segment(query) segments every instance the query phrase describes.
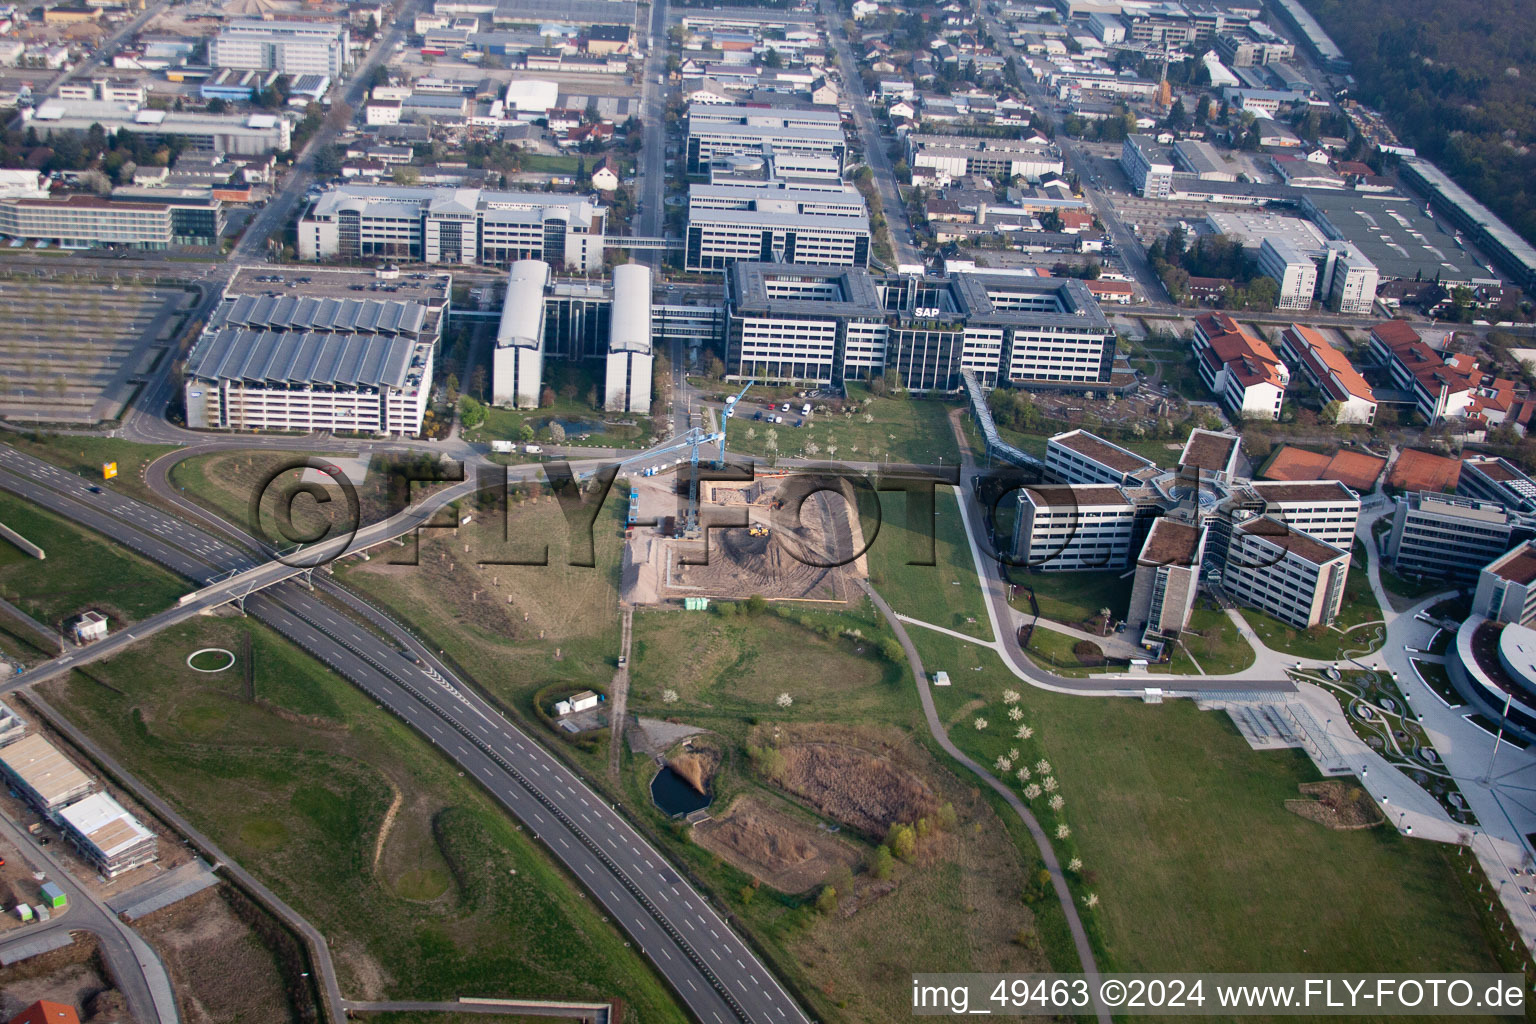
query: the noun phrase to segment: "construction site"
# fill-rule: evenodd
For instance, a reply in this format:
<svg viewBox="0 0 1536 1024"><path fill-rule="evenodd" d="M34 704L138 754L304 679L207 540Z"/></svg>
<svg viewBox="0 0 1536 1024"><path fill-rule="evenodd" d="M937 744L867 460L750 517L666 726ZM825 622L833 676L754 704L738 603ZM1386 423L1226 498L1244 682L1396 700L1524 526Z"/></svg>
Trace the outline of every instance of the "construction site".
<svg viewBox="0 0 1536 1024"><path fill-rule="evenodd" d="M640 606L699 599L740 600L757 595L769 600L846 604L856 587L852 579L867 577L862 530L852 486L829 480L826 489L805 493L803 483L791 493L787 474L764 475L749 481L699 481L696 529L677 529L680 505L688 501L688 470L673 475L642 476L632 481L623 568L623 601Z"/></svg>

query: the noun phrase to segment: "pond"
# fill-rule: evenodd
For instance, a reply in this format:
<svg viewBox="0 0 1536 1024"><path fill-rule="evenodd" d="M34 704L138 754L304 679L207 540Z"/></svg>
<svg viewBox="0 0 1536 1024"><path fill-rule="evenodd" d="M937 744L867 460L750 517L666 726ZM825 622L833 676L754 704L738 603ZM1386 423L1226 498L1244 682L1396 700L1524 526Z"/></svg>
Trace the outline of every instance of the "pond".
<svg viewBox="0 0 1536 1024"><path fill-rule="evenodd" d="M665 766L657 775L650 786L653 800L658 807L670 816L683 816L705 808L711 803L711 797L700 793L670 766Z"/></svg>
<svg viewBox="0 0 1536 1024"><path fill-rule="evenodd" d="M568 437L575 437L582 434L591 434L600 433L605 430L605 426L602 422L571 419L552 418L546 425L546 429L549 423L558 423Z"/></svg>

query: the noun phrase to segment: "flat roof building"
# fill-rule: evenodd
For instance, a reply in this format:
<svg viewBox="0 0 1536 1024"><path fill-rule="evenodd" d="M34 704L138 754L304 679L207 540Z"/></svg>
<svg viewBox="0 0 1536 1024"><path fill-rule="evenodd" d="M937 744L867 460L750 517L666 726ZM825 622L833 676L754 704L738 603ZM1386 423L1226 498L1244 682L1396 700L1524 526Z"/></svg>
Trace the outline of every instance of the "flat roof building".
<svg viewBox="0 0 1536 1024"><path fill-rule="evenodd" d="M557 194L407 186L351 184L328 189L301 217L298 226L298 254L301 259L398 259L418 262L507 266L521 259L542 259L555 268L593 273L603 265L606 208L588 199Z"/></svg>
<svg viewBox="0 0 1536 1024"><path fill-rule="evenodd" d="M1019 489L1013 536L1012 559L1034 571L1082 571L1124 569L1130 560L1137 517L1135 506L1122 488L1105 485L1059 485L1039 484Z"/></svg>
<svg viewBox="0 0 1536 1024"><path fill-rule="evenodd" d="M1536 482L1507 460L1496 457L1463 458L1460 475L1456 484L1456 492L1467 497L1500 503L1507 508L1529 513L1536 512Z"/></svg>
<svg viewBox="0 0 1536 1024"><path fill-rule="evenodd" d="M1510 549L1518 541L1530 537L1531 530L1513 518L1498 503L1448 495L1418 492L1398 497L1386 553L1400 575L1442 578L1469 584L1477 579L1480 568Z"/></svg>
<svg viewBox="0 0 1536 1024"><path fill-rule="evenodd" d="M122 131L151 140L178 141L188 148L237 156L258 156L291 149L291 121L277 114L255 113L217 114L170 111L142 108L135 104L49 99L36 108L27 124L45 138L57 133L87 134L97 125L110 137Z"/></svg>
<svg viewBox="0 0 1536 1024"><path fill-rule="evenodd" d="M251 21L232 21L208 44L209 62L214 67L277 72L292 76L315 74L337 79L343 74L350 60L350 35L346 22L315 22Z"/></svg>
<svg viewBox="0 0 1536 1024"><path fill-rule="evenodd" d="M1471 613L1498 621L1529 625L1536 617L1536 545L1525 543L1496 558L1480 570Z"/></svg>
<svg viewBox="0 0 1536 1024"><path fill-rule="evenodd" d="M1338 481L1314 481L1254 481L1246 487L1261 499L1263 513L1279 520L1292 528L1348 552L1353 543L1361 507L1360 496Z"/></svg>
<svg viewBox="0 0 1536 1024"><path fill-rule="evenodd" d="M771 112L765 108L763 116L738 118L728 121L711 120L708 112L718 109L740 109L715 107L709 104L690 105L689 123L686 146L686 170L689 175L707 175L712 161L718 158L740 154L763 155L767 152L826 156L836 160L840 172L846 159L847 143L840 127L805 127L797 123L789 128L784 125L785 117L767 117ZM693 114L700 111L700 116L696 121Z"/></svg>
<svg viewBox="0 0 1536 1024"><path fill-rule="evenodd" d="M68 804L90 794L95 788L95 783L56 747L40 735L31 734L0 748L0 775L32 806L51 820L57 820L58 812Z"/></svg>
<svg viewBox="0 0 1536 1024"><path fill-rule="evenodd" d="M1270 615L1300 630L1329 625L1338 616L1343 600L1350 559L1348 552L1297 530L1273 516L1262 516L1235 525L1222 569L1222 587L1235 598Z"/></svg>
<svg viewBox="0 0 1536 1024"><path fill-rule="evenodd" d="M158 859L156 835L106 793L95 793L64 808L59 813L60 823L67 837L79 852L104 877L110 879Z"/></svg>
<svg viewBox="0 0 1536 1024"><path fill-rule="evenodd" d="M1140 631L1143 645L1175 639L1187 626L1198 588L1206 538L1205 527L1166 517L1154 520L1138 555L1126 622L1130 629Z"/></svg>
<svg viewBox="0 0 1536 1024"><path fill-rule="evenodd" d="M1181 476L1197 475L1203 478L1210 478L1229 483L1234 479L1240 453L1240 438L1233 434L1197 429L1191 430L1178 462Z"/></svg>
<svg viewBox="0 0 1536 1024"><path fill-rule="evenodd" d="M1165 472L1151 461L1083 430L1074 430L1050 437L1046 452L1046 472L1059 482L1070 484L1103 484L1135 486Z"/></svg>
<svg viewBox="0 0 1536 1024"><path fill-rule="evenodd" d="M794 187L779 181L745 184L690 186L684 269L691 271L723 271L736 262L768 261L786 263L868 266L870 247L869 219L862 195L853 186L821 187Z"/></svg>
<svg viewBox="0 0 1536 1024"><path fill-rule="evenodd" d="M1173 166L1155 140L1151 136L1133 134L1126 137L1122 145L1120 164L1136 193L1145 198L1168 198L1173 191Z"/></svg>

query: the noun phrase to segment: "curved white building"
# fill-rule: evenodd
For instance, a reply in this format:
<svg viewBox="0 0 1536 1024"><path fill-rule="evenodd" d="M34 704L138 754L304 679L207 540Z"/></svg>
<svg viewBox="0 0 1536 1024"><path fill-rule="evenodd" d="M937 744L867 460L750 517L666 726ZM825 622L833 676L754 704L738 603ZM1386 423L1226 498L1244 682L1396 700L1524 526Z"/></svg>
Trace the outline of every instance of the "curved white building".
<svg viewBox="0 0 1536 1024"><path fill-rule="evenodd" d="M494 403L527 408L537 407L544 360L544 293L550 279L550 266L543 261L527 259L514 262L510 271L505 302L499 323L493 360L492 398Z"/></svg>
<svg viewBox="0 0 1536 1024"><path fill-rule="evenodd" d="M644 414L648 412L651 400L653 363L651 307L652 281L650 267L632 263L615 267L613 273L613 298L605 378L604 402L606 410Z"/></svg>

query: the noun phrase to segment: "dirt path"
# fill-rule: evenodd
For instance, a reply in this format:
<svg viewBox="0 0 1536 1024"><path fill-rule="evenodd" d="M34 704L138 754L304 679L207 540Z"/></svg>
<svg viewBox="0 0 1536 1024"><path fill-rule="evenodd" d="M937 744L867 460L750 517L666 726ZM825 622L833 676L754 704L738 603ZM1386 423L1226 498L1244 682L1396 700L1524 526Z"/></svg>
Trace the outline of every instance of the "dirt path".
<svg viewBox="0 0 1536 1024"><path fill-rule="evenodd" d="M377 872L384 846L402 803L403 799L400 789L391 783L392 793L392 800L381 825L376 840L373 858L373 870Z"/></svg>
<svg viewBox="0 0 1536 1024"><path fill-rule="evenodd" d="M610 732L610 754L609 775L616 780L620 772L629 680L629 659L631 643L633 618L633 607L626 604L621 611L621 648L618 668L612 681L608 716Z"/></svg>

